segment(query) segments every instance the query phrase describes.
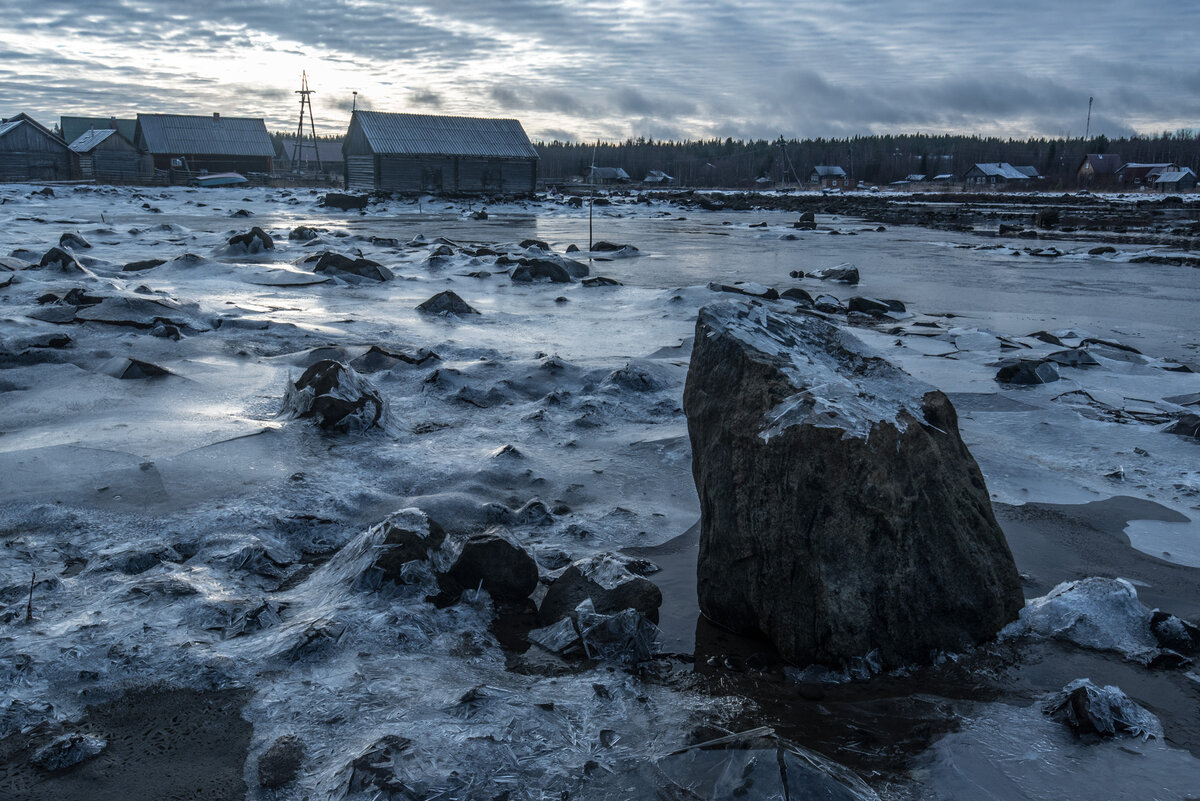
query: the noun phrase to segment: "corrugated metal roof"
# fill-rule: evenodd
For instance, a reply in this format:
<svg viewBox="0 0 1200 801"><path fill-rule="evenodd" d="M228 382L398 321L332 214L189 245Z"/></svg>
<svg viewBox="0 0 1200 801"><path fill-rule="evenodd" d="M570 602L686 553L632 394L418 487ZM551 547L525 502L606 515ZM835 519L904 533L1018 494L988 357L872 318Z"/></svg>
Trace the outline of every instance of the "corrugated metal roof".
<svg viewBox="0 0 1200 801"><path fill-rule="evenodd" d="M274 157L275 151L262 119L186 115L138 114L138 129L148 151L153 154L174 155L210 155Z"/></svg>
<svg viewBox="0 0 1200 801"><path fill-rule="evenodd" d="M1155 183L1174 183L1179 181L1189 175L1195 175L1190 168L1185 168L1181 170L1171 171L1163 171L1157 178Z"/></svg>
<svg viewBox="0 0 1200 801"><path fill-rule="evenodd" d="M136 120L132 119L102 118L62 116L59 123L63 138L68 142L72 142L78 139L82 134L91 129L100 130L112 128L115 121L117 131L132 142L135 136Z"/></svg>
<svg viewBox="0 0 1200 801"><path fill-rule="evenodd" d="M819 165L814 167L814 171L821 177L847 177L844 169L839 166Z"/></svg>
<svg viewBox="0 0 1200 801"><path fill-rule="evenodd" d="M616 167L591 166L589 169L590 176L595 179L604 180L629 180L630 176L622 167Z"/></svg>
<svg viewBox="0 0 1200 801"><path fill-rule="evenodd" d="M25 121L23 120L16 120L0 124L0 136L3 136L15 129Z"/></svg>
<svg viewBox="0 0 1200 801"><path fill-rule="evenodd" d="M90 151L110 136L118 133L118 131L111 129L103 130L90 130L85 132L68 145L72 151L80 153L85 153Z"/></svg>
<svg viewBox="0 0 1200 801"><path fill-rule="evenodd" d="M468 156L498 158L539 158L519 121L512 119L493 119L361 111L356 111L354 117L359 123L371 150L378 154Z"/></svg>
<svg viewBox="0 0 1200 801"><path fill-rule="evenodd" d="M1023 173L1008 163L977 163L974 166L987 176L1001 177L1010 180L1028 180L1029 176Z"/></svg>
<svg viewBox="0 0 1200 801"><path fill-rule="evenodd" d="M1038 178L1042 177L1039 170L1035 166L1029 165L1017 165L1013 168L1030 178Z"/></svg>

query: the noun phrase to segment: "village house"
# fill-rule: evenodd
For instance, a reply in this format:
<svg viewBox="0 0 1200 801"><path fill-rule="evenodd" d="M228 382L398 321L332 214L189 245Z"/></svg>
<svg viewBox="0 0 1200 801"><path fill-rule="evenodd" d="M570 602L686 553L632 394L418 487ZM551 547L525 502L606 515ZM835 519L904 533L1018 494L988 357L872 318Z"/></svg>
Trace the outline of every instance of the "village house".
<svg viewBox="0 0 1200 801"><path fill-rule="evenodd" d="M492 119L362 111L354 111L342 148L347 189L442 193L532 193L536 188L538 155L519 122L514 119Z"/></svg>
<svg viewBox="0 0 1200 801"><path fill-rule="evenodd" d="M210 116L158 114L138 114L134 142L141 151L150 154L154 171L185 176L202 172L271 173L275 150L262 119L224 117L216 112Z"/></svg>
<svg viewBox="0 0 1200 801"><path fill-rule="evenodd" d="M813 168L808 181L813 184L818 184L823 188L844 188L848 186L848 177L844 169L839 166L825 165L818 165Z"/></svg>
<svg viewBox="0 0 1200 801"><path fill-rule="evenodd" d="M631 177L626 170L620 167L605 167L589 166L587 176L589 183L598 185L615 184L621 184L630 182Z"/></svg>
<svg viewBox="0 0 1200 801"><path fill-rule="evenodd" d="M1163 172L1182 170L1179 164L1171 163L1126 163L1116 173L1117 182L1123 187L1130 188L1139 188L1145 186L1152 186Z"/></svg>
<svg viewBox="0 0 1200 801"><path fill-rule="evenodd" d="M643 180L643 184L657 184L655 185L672 184L675 182L675 178L661 170L649 170Z"/></svg>
<svg viewBox="0 0 1200 801"><path fill-rule="evenodd" d="M112 117L92 117L60 116L59 121L59 130L61 138L68 143L72 143L89 130L103 130L114 129L120 132L128 141L134 142L136 133L136 119L128 119Z"/></svg>
<svg viewBox="0 0 1200 801"><path fill-rule="evenodd" d="M41 181L70 180L74 174L74 158L66 142L27 115L22 113L0 120L0 181Z"/></svg>
<svg viewBox="0 0 1200 801"><path fill-rule="evenodd" d="M975 163L964 175L964 181L968 186L997 185L1006 185L1010 184L1027 185L1031 177L1007 162L996 162L994 163Z"/></svg>
<svg viewBox="0 0 1200 801"><path fill-rule="evenodd" d="M1080 186L1091 187L1105 187L1115 185L1117 181L1117 174L1123 164L1120 154L1087 154L1076 171L1077 182Z"/></svg>
<svg viewBox="0 0 1200 801"><path fill-rule="evenodd" d="M143 164L143 159L135 145L115 128L88 129L68 145L76 157L79 176L84 179L93 179L98 182L111 184L136 182L146 177L150 170Z"/></svg>
<svg viewBox="0 0 1200 801"><path fill-rule="evenodd" d="M1158 174L1153 183L1154 190L1163 192L1190 192L1195 191L1197 183L1197 176L1191 169L1186 167L1178 170L1165 170Z"/></svg>

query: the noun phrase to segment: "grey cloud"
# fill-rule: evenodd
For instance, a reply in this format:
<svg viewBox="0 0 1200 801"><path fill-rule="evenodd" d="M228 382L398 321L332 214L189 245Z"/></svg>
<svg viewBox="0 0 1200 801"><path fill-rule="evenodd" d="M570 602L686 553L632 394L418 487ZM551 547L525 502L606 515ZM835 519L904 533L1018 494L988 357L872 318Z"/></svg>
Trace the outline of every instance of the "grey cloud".
<svg viewBox="0 0 1200 801"><path fill-rule="evenodd" d="M412 91L409 96L409 101L414 105L438 108L442 105L442 99L440 94L427 89Z"/></svg>

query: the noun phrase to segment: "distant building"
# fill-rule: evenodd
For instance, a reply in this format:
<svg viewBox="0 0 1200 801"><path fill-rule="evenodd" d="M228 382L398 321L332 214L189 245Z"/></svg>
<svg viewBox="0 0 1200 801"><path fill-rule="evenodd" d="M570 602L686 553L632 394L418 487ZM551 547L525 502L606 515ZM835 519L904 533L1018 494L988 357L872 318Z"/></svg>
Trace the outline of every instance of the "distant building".
<svg viewBox="0 0 1200 801"><path fill-rule="evenodd" d="M980 186L985 185L1007 185L1011 184L1026 185L1031 180L1029 176L1007 162L996 162L994 163L975 163L964 175L964 182L968 185Z"/></svg>
<svg viewBox="0 0 1200 801"><path fill-rule="evenodd" d="M68 180L73 177L73 156L65 141L27 115L22 113L0 121L0 181L41 181Z"/></svg>
<svg viewBox="0 0 1200 801"><path fill-rule="evenodd" d="M79 173L83 179L93 179L101 183L132 183L149 176L150 170L143 167L143 160L137 148L115 128L102 129L88 129L68 145L76 155Z"/></svg>
<svg viewBox="0 0 1200 801"><path fill-rule="evenodd" d="M442 193L531 193L535 190L539 157L519 122L514 119L493 119L359 111L354 111L342 148L347 189Z"/></svg>
<svg viewBox="0 0 1200 801"><path fill-rule="evenodd" d="M1031 165L1015 165L1015 169L1025 175L1032 180L1040 180L1044 177L1037 168Z"/></svg>
<svg viewBox="0 0 1200 801"><path fill-rule="evenodd" d="M136 134L136 119L119 119L115 117L85 117L63 116L59 118L59 128L62 140L72 143L89 130L103 130L114 129L120 132L128 141L134 142Z"/></svg>
<svg viewBox="0 0 1200 801"><path fill-rule="evenodd" d="M933 176L930 180L930 182L944 184L949 184L954 182L954 175L951 173L945 173Z"/></svg>
<svg viewBox="0 0 1200 801"><path fill-rule="evenodd" d="M612 184L627 183L632 179L627 171L619 167L602 167L590 166L588 169L588 178L591 183L596 184Z"/></svg>
<svg viewBox="0 0 1200 801"><path fill-rule="evenodd" d="M152 157L153 169L161 171L181 170L189 173L208 172L271 173L275 150L262 119L225 117L215 113L210 116L143 114L137 116L134 145Z"/></svg>
<svg viewBox="0 0 1200 801"><path fill-rule="evenodd" d="M671 184L675 183L675 178L660 170L650 170L643 179L643 184Z"/></svg>
<svg viewBox="0 0 1200 801"><path fill-rule="evenodd" d="M1123 163L1120 154L1087 154L1077 170L1077 179L1080 186L1109 186L1115 184L1117 180L1116 176Z"/></svg>
<svg viewBox="0 0 1200 801"><path fill-rule="evenodd" d="M1159 173L1153 183L1153 187L1158 191L1169 192L1190 192L1195 191L1197 184L1197 176L1191 169L1186 167L1178 170L1167 170Z"/></svg>
<svg viewBox="0 0 1200 801"><path fill-rule="evenodd" d="M824 188L845 188L848 184L848 177L844 169L839 166L823 165L816 165L810 174L809 183L818 184Z"/></svg>
<svg viewBox="0 0 1200 801"><path fill-rule="evenodd" d="M926 176L923 174L908 174L903 180L909 183L917 183L926 181Z"/></svg>
<svg viewBox="0 0 1200 801"><path fill-rule="evenodd" d="M1117 171L1116 176L1117 181L1122 187L1133 188L1153 185L1159 176L1164 172L1181 170L1180 165L1173 163L1126 163Z"/></svg>
<svg viewBox="0 0 1200 801"><path fill-rule="evenodd" d="M308 136L301 142L300 154L296 154L296 138L283 138L276 152L274 166L281 171L291 171L295 170L313 172L317 170L318 158L321 172L339 175L343 175L344 165L341 140L319 139L315 141ZM298 161L292 161L295 155L299 156Z"/></svg>

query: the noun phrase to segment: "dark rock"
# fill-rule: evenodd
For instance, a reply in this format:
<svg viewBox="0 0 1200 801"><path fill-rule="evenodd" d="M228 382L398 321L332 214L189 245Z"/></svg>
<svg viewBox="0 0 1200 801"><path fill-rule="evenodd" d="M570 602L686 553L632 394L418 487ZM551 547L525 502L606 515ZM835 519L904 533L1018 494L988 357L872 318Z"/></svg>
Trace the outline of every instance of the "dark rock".
<svg viewBox="0 0 1200 801"><path fill-rule="evenodd" d="M529 261L514 268L511 273L511 278L513 282L525 283L542 280L547 280L554 283L570 283L572 279L569 272L564 266L552 261L539 259Z"/></svg>
<svg viewBox="0 0 1200 801"><path fill-rule="evenodd" d="M435 295L418 305L416 309L423 312L435 314L453 314L458 315L479 314L479 312L468 304L452 290L445 290Z"/></svg>
<svg viewBox="0 0 1200 801"><path fill-rule="evenodd" d="M1036 227L1041 228L1052 228L1058 225L1060 221L1060 213L1058 209L1052 208L1038 210L1033 217L1033 222Z"/></svg>
<svg viewBox="0 0 1200 801"><path fill-rule="evenodd" d="M59 247L68 248L73 250L84 249L91 249L91 244L81 235L77 233L70 232L60 235Z"/></svg>
<svg viewBox="0 0 1200 801"><path fill-rule="evenodd" d="M52 247L42 256L38 264L38 268L48 268L69 273L83 273L87 272L73 254L59 247Z"/></svg>
<svg viewBox="0 0 1200 801"><path fill-rule="evenodd" d="M327 193L321 200L320 205L329 208L336 208L342 210L362 210L366 208L368 201L368 196L359 196L340 193Z"/></svg>
<svg viewBox="0 0 1200 801"><path fill-rule="evenodd" d="M845 264L808 273L808 277L839 282L854 285L859 283L860 277L857 267L847 264Z"/></svg>
<svg viewBox="0 0 1200 801"><path fill-rule="evenodd" d="M622 284L617 280L601 276L585 278L580 283L586 287L598 287L621 286Z"/></svg>
<svg viewBox="0 0 1200 801"><path fill-rule="evenodd" d="M401 363L412 365L421 365L427 361L440 359L437 354L425 348L418 348L412 351L402 351L387 349L372 345L367 352L357 357L349 363L351 367L360 373L372 373L390 369Z"/></svg>
<svg viewBox="0 0 1200 801"><path fill-rule="evenodd" d="M123 266L122 271L129 272L143 271L155 268L165 263L165 260L159 259L150 259L127 263Z"/></svg>
<svg viewBox="0 0 1200 801"><path fill-rule="evenodd" d="M294 781L302 765L305 750L302 742L295 735L282 735L260 756L258 764L258 778L260 786L267 789L279 789Z"/></svg>
<svg viewBox="0 0 1200 801"><path fill-rule="evenodd" d="M793 270L789 272L789 277L798 279L805 277L805 273L800 270Z"/></svg>
<svg viewBox="0 0 1200 801"><path fill-rule="evenodd" d="M778 292L773 288L761 284L750 282L735 282L731 284L725 284L717 282L709 282L708 289L715 292L725 292L739 294L771 300L775 300L780 297Z"/></svg>
<svg viewBox="0 0 1200 801"><path fill-rule="evenodd" d="M631 245L627 244L620 245L605 241L596 241L591 248L591 252L610 252L626 250L637 252L637 248Z"/></svg>
<svg viewBox="0 0 1200 801"><path fill-rule="evenodd" d="M1062 366L1081 367L1097 366L1099 363L1089 352L1083 349L1069 349L1049 354L1046 359Z"/></svg>
<svg viewBox="0 0 1200 801"><path fill-rule="evenodd" d="M487 220L489 216L485 210L478 210L473 212L469 215L470 219L475 220Z"/></svg>
<svg viewBox="0 0 1200 801"><path fill-rule="evenodd" d="M1167 426L1164 430L1165 432L1200 440L1200 415L1188 413L1182 416Z"/></svg>
<svg viewBox="0 0 1200 801"><path fill-rule="evenodd" d="M1061 347L1065 347L1065 343L1058 337L1046 331L1038 331L1029 335L1029 337L1034 339Z"/></svg>
<svg viewBox="0 0 1200 801"><path fill-rule="evenodd" d="M1092 248L1088 251L1089 255L1103 255L1117 252L1115 247L1105 245L1107 246L1100 246Z"/></svg>
<svg viewBox="0 0 1200 801"><path fill-rule="evenodd" d="M151 336L170 339L177 341L181 338L182 333L178 327L172 324L159 322L149 332Z"/></svg>
<svg viewBox="0 0 1200 801"><path fill-rule="evenodd" d="M37 750L33 755L31 761L42 770L53 772L73 767L102 753L107 746L107 741L101 737L75 732L59 736Z"/></svg>
<svg viewBox="0 0 1200 801"><path fill-rule="evenodd" d="M537 565L530 553L496 527L487 532L470 536L462 545L459 555L447 573L442 576L443 590L456 597L465 591L474 590L481 587L488 592L497 603L512 604L521 602L528 598L537 587L538 577Z"/></svg>
<svg viewBox="0 0 1200 801"><path fill-rule="evenodd" d="M1061 721L1080 734L1091 734L1109 738L1123 733L1140 737L1161 736L1161 725L1153 714L1131 701L1120 689L1114 686L1099 687L1087 679L1078 679L1071 682L1045 702L1042 710L1053 719Z"/></svg>
<svg viewBox="0 0 1200 801"><path fill-rule="evenodd" d="M374 566L381 571L381 580L403 583L403 566L412 561L428 559L430 553L441 547L445 540L445 532L438 524L418 509L405 509L391 515L368 532L369 537L379 540L375 548Z"/></svg>
<svg viewBox="0 0 1200 801"><path fill-rule="evenodd" d="M884 315L892 310L887 302L867 297L856 296L849 299L846 304L847 310L876 316Z"/></svg>
<svg viewBox="0 0 1200 801"><path fill-rule="evenodd" d="M1089 337L1081 340L1080 346L1094 345L1127 353L1141 355L1140 351L1133 347L1116 341L1100 339L1098 338Z"/></svg>
<svg viewBox="0 0 1200 801"><path fill-rule="evenodd" d="M100 372L119 379L144 379L171 375L170 371L155 364L137 359L122 357L114 357L100 367Z"/></svg>
<svg viewBox="0 0 1200 801"><path fill-rule="evenodd" d="M246 209L239 209L229 213L229 217L240 218L247 218L253 216L253 213Z"/></svg>
<svg viewBox="0 0 1200 801"><path fill-rule="evenodd" d="M347 790L349 794L363 794L369 798L402 800L425 798L428 794L406 783L397 773L397 768L415 759L410 739L394 735L387 735L376 741L350 763Z"/></svg>
<svg viewBox="0 0 1200 801"><path fill-rule="evenodd" d="M808 292L801 288L795 287L784 290L780 295L780 298L790 300L803 305L810 306L814 305L814 299Z"/></svg>
<svg viewBox="0 0 1200 801"><path fill-rule="evenodd" d="M816 317L775 314L747 303L721 303L700 310L684 399L702 515L697 587L701 610L714 622L733 631L765 633L788 661L837 666L877 649L884 667L928 661L935 650L957 650L988 639L1015 617L1024 604L1019 578L1002 531L995 521L983 476L959 435L955 411L949 400L874 354L852 336Z"/></svg>
<svg viewBox="0 0 1200 801"><path fill-rule="evenodd" d="M820 294L814 300L814 308L817 310L827 314L841 314L847 311L839 299L831 295L825 294Z"/></svg>
<svg viewBox="0 0 1200 801"><path fill-rule="evenodd" d="M535 248L545 251L550 251L551 249L550 245L544 241L530 238L520 242L519 245L522 249Z"/></svg>
<svg viewBox="0 0 1200 801"><path fill-rule="evenodd" d="M324 430L341 433L360 432L387 426L387 405L373 385L350 367L337 361L326 359L312 364L294 384L289 385L280 413L295 418L312 419Z"/></svg>
<svg viewBox="0 0 1200 801"><path fill-rule="evenodd" d="M580 248L575 244L571 243L566 249L566 253L573 253L580 252Z"/></svg>
<svg viewBox="0 0 1200 801"><path fill-rule="evenodd" d="M540 626L547 626L573 614L578 606L586 599L591 599L596 613L612 614L625 609L633 609L653 621L658 621L658 610L662 603L662 593L653 582L630 571L625 561L614 554L602 554L573 562L549 587L539 610L538 621Z"/></svg>
<svg viewBox="0 0 1200 801"><path fill-rule="evenodd" d="M372 260L360 257L352 258L333 252L327 251L305 261L315 260L314 273L319 273L342 276L354 276L376 281L385 281L393 278L392 272L387 268Z"/></svg>
<svg viewBox="0 0 1200 801"><path fill-rule="evenodd" d="M301 225L290 230L288 237L290 241L301 241L303 242L310 241L319 237L319 232L314 228L307 226Z"/></svg>
<svg viewBox="0 0 1200 801"><path fill-rule="evenodd" d="M259 227L255 226L250 231L235 235L228 240L229 247L243 249L247 253L252 254L274 249L274 242L271 236Z"/></svg>
<svg viewBox="0 0 1200 801"><path fill-rule="evenodd" d="M1060 379L1057 367L1054 362L1042 360L1012 360L1001 363L994 379L1001 383L1028 385L1050 383Z"/></svg>

